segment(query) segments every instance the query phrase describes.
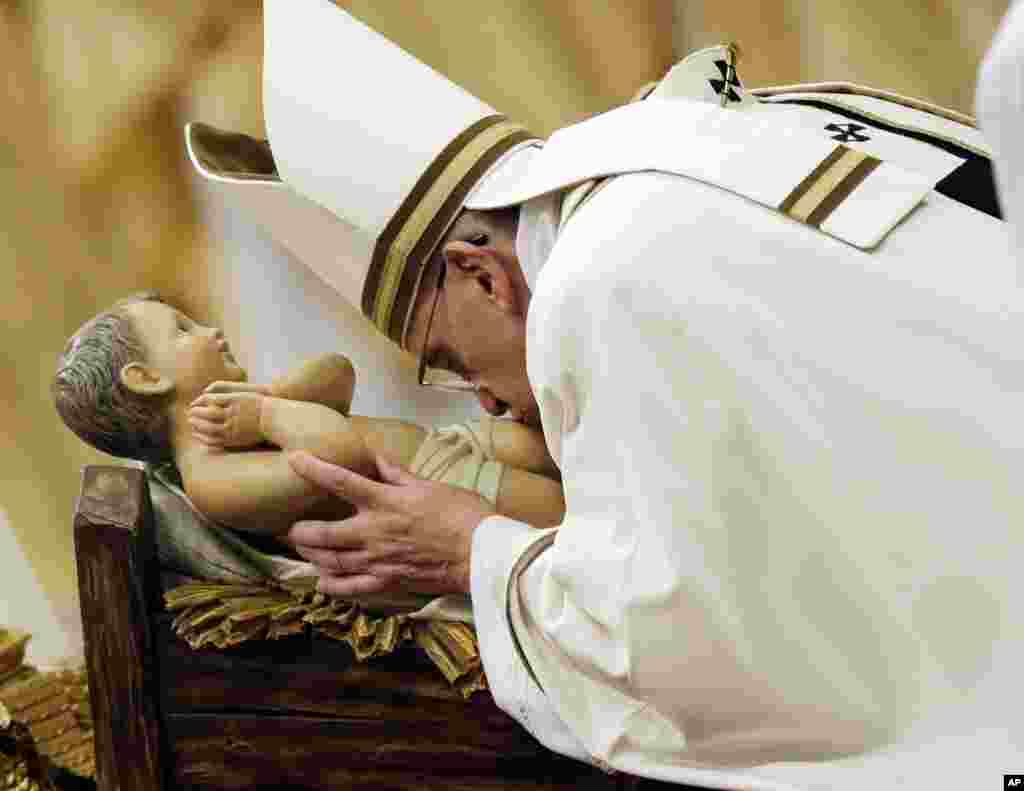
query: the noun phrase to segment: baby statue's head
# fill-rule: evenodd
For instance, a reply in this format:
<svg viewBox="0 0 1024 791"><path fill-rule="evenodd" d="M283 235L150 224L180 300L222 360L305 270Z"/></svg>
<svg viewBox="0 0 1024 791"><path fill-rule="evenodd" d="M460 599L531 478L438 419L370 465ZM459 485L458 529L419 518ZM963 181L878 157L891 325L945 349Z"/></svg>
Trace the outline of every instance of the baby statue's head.
<svg viewBox="0 0 1024 791"><path fill-rule="evenodd" d="M120 301L109 310L91 319L72 336L59 360L51 390L57 410L65 424L86 443L113 456L155 462L173 458L173 429L176 413L183 410L214 380L244 381L247 373L235 361L220 330L200 325L161 300L157 293L145 292Z"/></svg>

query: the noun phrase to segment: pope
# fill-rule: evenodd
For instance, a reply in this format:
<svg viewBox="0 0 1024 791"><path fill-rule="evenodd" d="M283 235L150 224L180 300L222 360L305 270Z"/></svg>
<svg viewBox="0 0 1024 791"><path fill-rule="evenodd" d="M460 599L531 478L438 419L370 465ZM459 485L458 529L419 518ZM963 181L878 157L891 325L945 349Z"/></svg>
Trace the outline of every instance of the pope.
<svg viewBox="0 0 1024 791"><path fill-rule="evenodd" d="M1024 378L1017 257L993 190L991 149L969 117L907 97L835 82L747 92L734 47L704 49L676 66L647 98L537 140L327 2L265 3L264 104L274 167L239 167L199 125L187 131L191 157L201 173L248 205L257 221L346 295L379 330L420 361L420 384L474 392L484 410L540 426L564 483L566 512L558 527L541 531L493 513L479 497L397 471L381 457L368 477L296 453L290 463L301 476L357 505L351 519L298 522L288 534L300 554L321 567L323 589L342 595L405 589L409 583L387 563L387 544L395 530L420 549L420 563L463 563L450 591L470 592L485 667L496 701L550 748L612 770L710 788L777 789L966 788L1021 764L1024 723L1012 704L1024 651L1020 469L1024 428L1017 415ZM373 78L336 84L351 62Z"/></svg>

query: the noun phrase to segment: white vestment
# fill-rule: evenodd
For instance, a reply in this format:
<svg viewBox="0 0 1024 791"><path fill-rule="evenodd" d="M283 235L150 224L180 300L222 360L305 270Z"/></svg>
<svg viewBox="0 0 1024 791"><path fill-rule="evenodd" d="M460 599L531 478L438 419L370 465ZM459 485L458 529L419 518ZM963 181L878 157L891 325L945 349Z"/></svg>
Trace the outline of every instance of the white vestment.
<svg viewBox="0 0 1024 791"><path fill-rule="evenodd" d="M527 367L549 447L564 476L567 514L558 530L538 531L501 516L487 519L473 537L472 594L483 659L496 701L550 748L615 770L711 788L758 789L972 788L993 784L1005 772L1024 771L1024 716L1017 702L1024 636L1021 467L1024 460L1024 322L1010 235L1003 222L933 191L871 250L861 249L717 186L679 175L648 171L620 176L606 183L560 231L548 258L536 278L528 318Z"/></svg>
<svg viewBox="0 0 1024 791"><path fill-rule="evenodd" d="M1007 218L1016 228L1020 249L1024 255L1024 2L1016 0L1004 18L980 70L976 96L979 121L995 151L996 172L1001 201Z"/></svg>

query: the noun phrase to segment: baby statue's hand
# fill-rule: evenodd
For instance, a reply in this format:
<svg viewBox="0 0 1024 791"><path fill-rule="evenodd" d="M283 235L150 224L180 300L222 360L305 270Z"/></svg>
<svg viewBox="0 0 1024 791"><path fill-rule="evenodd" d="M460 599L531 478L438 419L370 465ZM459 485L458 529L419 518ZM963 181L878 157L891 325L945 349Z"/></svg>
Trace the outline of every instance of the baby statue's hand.
<svg viewBox="0 0 1024 791"><path fill-rule="evenodd" d="M261 395L271 395L270 389L269 385L262 385L244 381L214 381L203 390L203 394L212 393L255 393Z"/></svg>
<svg viewBox="0 0 1024 791"><path fill-rule="evenodd" d="M263 440L260 423L263 395L257 392L205 392L190 404L188 420L194 437L208 446L226 448L239 448L250 447L260 444Z"/></svg>

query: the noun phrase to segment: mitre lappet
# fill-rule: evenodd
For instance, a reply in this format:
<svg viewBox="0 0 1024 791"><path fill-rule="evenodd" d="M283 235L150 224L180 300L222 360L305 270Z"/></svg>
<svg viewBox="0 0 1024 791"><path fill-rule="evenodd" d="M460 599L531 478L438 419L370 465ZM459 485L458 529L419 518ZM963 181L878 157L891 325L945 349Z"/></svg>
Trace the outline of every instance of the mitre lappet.
<svg viewBox="0 0 1024 791"><path fill-rule="evenodd" d="M196 170L233 204L242 206L257 223L365 315L386 336L403 348L415 300L427 262L471 195L485 198L520 180L541 142L534 136L327 0L265 0L263 95L267 142L195 122L186 127L187 150Z"/></svg>

